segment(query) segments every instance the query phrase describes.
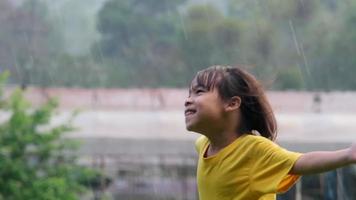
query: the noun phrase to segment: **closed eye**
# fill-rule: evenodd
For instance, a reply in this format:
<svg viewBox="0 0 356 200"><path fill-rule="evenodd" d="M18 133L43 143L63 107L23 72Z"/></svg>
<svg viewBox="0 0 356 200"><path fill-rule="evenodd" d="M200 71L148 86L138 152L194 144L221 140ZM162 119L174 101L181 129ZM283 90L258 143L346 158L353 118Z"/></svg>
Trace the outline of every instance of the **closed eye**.
<svg viewBox="0 0 356 200"><path fill-rule="evenodd" d="M205 92L205 91L201 89L197 89L199 90L196 90L196 94L201 94Z"/></svg>

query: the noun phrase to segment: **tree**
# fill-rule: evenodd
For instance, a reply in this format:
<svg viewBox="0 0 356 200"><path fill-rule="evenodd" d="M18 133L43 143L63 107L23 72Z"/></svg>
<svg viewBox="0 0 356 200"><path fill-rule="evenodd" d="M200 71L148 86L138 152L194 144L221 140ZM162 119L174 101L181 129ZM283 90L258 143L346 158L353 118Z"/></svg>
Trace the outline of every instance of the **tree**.
<svg viewBox="0 0 356 200"><path fill-rule="evenodd" d="M319 56L319 59L313 61L312 75L315 80L316 89L333 90L356 90L356 82L354 75L356 72L356 60L354 53L356 50L356 15L354 11L356 4L355 2L348 2L350 3L337 11L334 15L338 16L342 13L343 18L338 18L335 25L324 26L326 24L321 24L317 27L315 29L319 28L321 32L319 40L327 40L327 45L315 47L312 55Z"/></svg>
<svg viewBox="0 0 356 200"><path fill-rule="evenodd" d="M117 85L126 85L128 81L133 86L158 86L160 84L171 81L171 77L174 76L174 72L179 72L179 60L177 57L177 36L179 32L180 25L179 20L179 14L177 10L178 5L182 4L185 0L166 1L152 0L143 1L135 0L124 1L116 0L111 0L106 2L98 14L98 29L101 35L101 39L97 44L93 46L96 55L101 55L105 62L111 69L108 70L113 80L119 79Z"/></svg>
<svg viewBox="0 0 356 200"><path fill-rule="evenodd" d="M78 165L76 161L76 157L73 151L76 145L73 142L63 138L64 133L74 130L70 122L59 125L54 127L49 124L56 108L57 102L52 99L43 105L37 108L33 108L24 98L21 90L15 90L9 98L5 97L3 92L4 82L6 74L2 74L0 80L0 88L1 110L3 115L8 114L8 118L2 120L0 127L0 199L13 200L21 200L25 199L32 200L49 200L62 199L64 200L79 199L79 194L86 191L85 185L88 185L98 173L83 166Z"/></svg>
<svg viewBox="0 0 356 200"><path fill-rule="evenodd" d="M10 66L12 62L9 51L10 44L9 39L9 34L7 30L6 32L7 27L6 24L14 8L13 7L9 2L5 0L6 1L0 1L0 23L2 24L2 28L0 30L0 70L3 71L7 69L11 70L12 69L7 66Z"/></svg>
<svg viewBox="0 0 356 200"><path fill-rule="evenodd" d="M239 21L228 18L215 7L212 5L207 4L203 5L197 5L190 7L184 17L185 27L185 35L181 37L181 45L180 49L183 61L193 71L212 65L221 64L231 65L238 64L239 58L241 58L242 40L242 30L243 24Z"/></svg>
<svg viewBox="0 0 356 200"><path fill-rule="evenodd" d="M51 82L50 76L51 64L55 58L61 51L61 39L50 22L47 11L47 6L39 0L27 0L29 1L24 1L22 5L16 7L8 3L2 3L1 8L6 10L5 14L0 14L0 20L2 23L2 27L0 30L0 51L1 55L0 68L12 70L13 78L19 83L25 87L29 84L34 84L43 86Z"/></svg>
<svg viewBox="0 0 356 200"><path fill-rule="evenodd" d="M308 39L314 35L307 31L308 25L318 17L318 11L322 8L320 2L314 0L306 1L300 1L296 0L290 1L283 1L274 0L261 2L257 1L228 0L227 5L228 15L234 18L243 20L246 25L245 28L246 32L244 40L247 41L245 50L247 62L256 66L254 70L261 79L273 80L277 77L274 88L278 88L292 86L291 89L301 88L301 84L298 83L301 77L295 76L303 76L305 81L309 81L307 71L305 62L306 56L309 52L309 47L316 43ZM290 82L288 78L293 73L294 81ZM284 74L288 77L281 78ZM297 85L291 86L292 82ZM299 70L301 73L294 73ZM306 86L310 86L307 82Z"/></svg>

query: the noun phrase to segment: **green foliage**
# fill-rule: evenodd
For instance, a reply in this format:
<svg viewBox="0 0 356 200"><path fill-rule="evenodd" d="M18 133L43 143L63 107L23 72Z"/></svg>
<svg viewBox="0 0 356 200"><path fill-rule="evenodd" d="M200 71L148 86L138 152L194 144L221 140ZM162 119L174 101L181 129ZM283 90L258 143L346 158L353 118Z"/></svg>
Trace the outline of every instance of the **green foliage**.
<svg viewBox="0 0 356 200"><path fill-rule="evenodd" d="M29 0L24 2L21 6L16 7L10 3L0 5L5 7L5 12L0 15L0 20L2 23L2 27L0 30L0 68L11 70L14 79L19 83L25 86L29 84L44 85L49 84L48 75L50 68L51 60L61 51L60 44L60 37L56 33L54 28L50 22L47 10L47 6L39 0Z"/></svg>
<svg viewBox="0 0 356 200"><path fill-rule="evenodd" d="M27 199L40 200L61 199L70 200L79 199L79 194L86 191L85 184L97 176L97 172L76 164L76 157L73 152L78 144L62 137L65 133L74 130L70 120L63 124L54 126L50 124L56 108L58 104L56 100L52 99L43 105L37 108L33 108L25 99L20 89L15 90L10 97L5 97L2 92L7 73L0 75L1 112L2 116L0 127L0 195L2 199L11 200L20 200Z"/></svg>
<svg viewBox="0 0 356 200"><path fill-rule="evenodd" d="M353 55L355 48L355 1L316 0L302 1L298 0L284 1L277 0L261 1L228 0L207 2L180 0L163 1L155 0L108 0L72 1L29 0L17 7L5 0L0 2L0 20L2 24L0 31L0 70L6 68L11 70L16 80L11 81L24 85L31 84L42 86L93 87L177 87L186 86L192 75L198 70L214 64L235 65L249 65L260 79L269 81L279 74L273 88L284 89L329 90L356 90L356 83L354 77L356 61ZM78 49L87 49L91 46L91 52L80 54ZM299 75L295 75L294 68L299 69L303 84L300 84ZM94 15L99 8L96 17L97 32L94 32ZM64 43L64 39L71 39L76 41L68 41L70 45Z"/></svg>
<svg viewBox="0 0 356 200"><path fill-rule="evenodd" d="M352 41L354 41L351 18L352 11L346 12L348 7L339 2L301 1L296 0L283 2L275 0L261 2L253 1L227 0L218 4L195 4L187 6L178 13L174 10L182 1L170 1L172 7L162 4L154 7L155 0L141 2L132 0L128 1L111 0L106 3L100 11L98 17L98 28L103 38L94 46L98 51L94 54L103 53L99 56L108 68L104 70L107 74L108 85L125 86L184 86L188 81L191 73L208 66L217 64L232 65L239 64L253 66L253 72L264 81L270 81L278 72L278 76L273 89L338 89L355 88L353 78L348 76L353 73L343 74L347 71L353 71L350 66L354 66L353 56L337 56L344 48L353 53ZM346 37L338 37L338 32L329 30L342 30ZM334 76L338 75L348 77L346 81ZM338 26L334 24L343 24Z"/></svg>
<svg viewBox="0 0 356 200"><path fill-rule="evenodd" d="M356 91L356 80L354 77L355 72L356 60L354 53L356 50L356 46L354 45L356 40L356 16L355 12L356 7L356 3L352 2L344 11L345 20L341 24L340 30L335 30L337 33L337 37L334 37L331 41L331 48L326 50L321 64L317 65L318 69L323 68L323 72L314 71L314 76L318 78L321 81L317 83L319 88L325 87L324 83L327 83L328 89L347 90L351 89ZM326 76L329 80L324 80Z"/></svg>
<svg viewBox="0 0 356 200"><path fill-rule="evenodd" d="M274 85L275 88L273 89L284 90L300 90L304 88L302 87L305 87L303 80L301 70L296 67L287 67L289 68L281 69L278 74L276 82Z"/></svg>
<svg viewBox="0 0 356 200"><path fill-rule="evenodd" d="M178 5L185 1L181 0L177 1L160 1L156 0L142 1L131 0L127 1L113 0L109 0L102 8L98 14L98 29L102 36L100 41L93 48L96 53L101 53L102 57L108 65L108 71L112 75L119 77L127 77L127 80L117 79L118 84L125 85L126 81L130 79L131 85L142 86L158 86L158 83L162 83L169 80L175 72L179 71L179 61L176 57L177 52L179 29L179 15L176 9ZM109 63L117 63L112 65ZM144 75L141 71L145 71ZM166 69L169 65L169 70Z"/></svg>
<svg viewBox="0 0 356 200"><path fill-rule="evenodd" d="M186 65L195 71L210 65L219 64L231 64L229 65L237 64L242 57L241 51L243 44L241 39L242 35L243 24L239 20L235 20L226 17L214 6L208 4L206 5L199 5L190 7L184 19L186 25L185 30L186 35L182 38L181 43L182 59Z"/></svg>

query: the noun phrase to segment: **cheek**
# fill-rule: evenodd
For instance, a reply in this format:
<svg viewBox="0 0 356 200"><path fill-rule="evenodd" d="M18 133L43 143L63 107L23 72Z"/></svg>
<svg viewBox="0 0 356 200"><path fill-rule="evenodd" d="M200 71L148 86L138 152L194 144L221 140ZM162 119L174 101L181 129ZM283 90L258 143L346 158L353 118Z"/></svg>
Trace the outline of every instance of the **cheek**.
<svg viewBox="0 0 356 200"><path fill-rule="evenodd" d="M198 111L198 115L207 117L219 117L222 115L223 111L223 103L216 97L211 95L209 96L204 96L198 97L195 99L196 105L196 107Z"/></svg>
<svg viewBox="0 0 356 200"><path fill-rule="evenodd" d="M210 105L206 105L203 109L202 107L201 112L198 112L198 116L199 115L204 118L208 118L212 120L215 119L219 119L221 118L223 113L222 114L222 110L220 106L221 105L213 104L208 104Z"/></svg>

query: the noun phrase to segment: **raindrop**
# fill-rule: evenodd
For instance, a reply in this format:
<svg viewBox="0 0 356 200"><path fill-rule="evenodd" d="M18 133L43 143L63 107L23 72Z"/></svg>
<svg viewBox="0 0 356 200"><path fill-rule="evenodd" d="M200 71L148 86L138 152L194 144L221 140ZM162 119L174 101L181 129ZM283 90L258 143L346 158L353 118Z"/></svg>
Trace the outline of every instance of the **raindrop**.
<svg viewBox="0 0 356 200"><path fill-rule="evenodd" d="M181 24L184 36L184 39L187 40L188 38L186 27L184 20L184 16L182 15L184 15L181 10L178 10L179 16L179 17Z"/></svg>
<svg viewBox="0 0 356 200"><path fill-rule="evenodd" d="M300 44L302 56L304 63L305 68L308 75L309 76L310 76L310 72L308 63L304 52L303 44L302 43Z"/></svg>
<svg viewBox="0 0 356 200"><path fill-rule="evenodd" d="M296 34L293 24L292 20L289 20L289 25L292 32L292 35L295 46L297 50L298 55L301 55L300 49L296 35Z"/></svg>

